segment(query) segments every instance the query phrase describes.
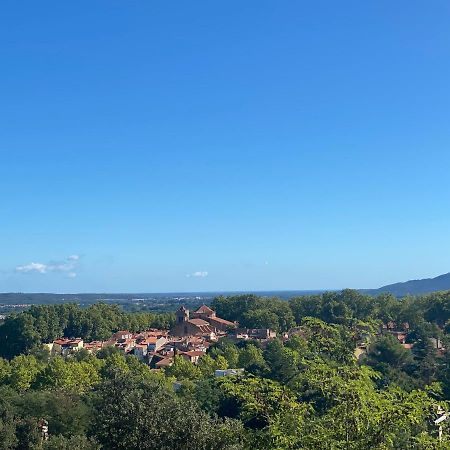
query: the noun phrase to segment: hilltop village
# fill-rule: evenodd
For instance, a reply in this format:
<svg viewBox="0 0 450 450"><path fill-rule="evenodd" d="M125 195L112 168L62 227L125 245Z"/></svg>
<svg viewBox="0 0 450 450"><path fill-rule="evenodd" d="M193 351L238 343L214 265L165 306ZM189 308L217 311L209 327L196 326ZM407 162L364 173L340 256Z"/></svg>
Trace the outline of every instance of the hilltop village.
<svg viewBox="0 0 450 450"><path fill-rule="evenodd" d="M85 349L90 353L94 353L101 349L109 346L118 348L126 354L134 355L153 369L159 369L173 365L175 356L181 356L193 364L197 364L200 358L205 355L209 347L220 339L226 337L236 342L247 340L254 340L263 343L276 337L277 333L270 329L257 329L239 328L239 324L217 317L216 312L206 305L203 305L193 312L183 306L176 311L176 323L170 330L151 329L135 333L125 330L120 330L114 333L108 340L87 342L80 338L62 337L44 345L52 355L59 355L66 356L81 349Z"/></svg>
<svg viewBox="0 0 450 450"><path fill-rule="evenodd" d="M86 342L82 339L65 337L57 339L50 343L44 344L52 355L66 356L78 350L83 349L93 354L104 347L114 347L129 355L133 355L153 369L161 369L172 365L176 356L182 357L193 364L197 364L200 358L206 354L209 347L223 338L227 338L235 343L245 341L256 341L263 347L271 340L277 338L277 331L267 328L250 329L246 328L240 328L238 323L229 321L218 317L215 311L206 305L202 305L193 312L182 305L175 313L176 321L174 325L170 330L158 329L154 328L135 333L125 330L116 331L108 340ZM407 322L397 325L393 320L381 325L375 334L369 328L362 326L356 328L354 337L355 349L355 357L359 359L366 354L370 344L374 339L384 335L392 335L406 350L412 350L413 344L406 341L410 326ZM308 334L305 327L299 326L293 328L279 336L284 342L296 335L308 340ZM442 355L445 349L441 340L437 338L429 338L431 345L436 349L437 353Z"/></svg>

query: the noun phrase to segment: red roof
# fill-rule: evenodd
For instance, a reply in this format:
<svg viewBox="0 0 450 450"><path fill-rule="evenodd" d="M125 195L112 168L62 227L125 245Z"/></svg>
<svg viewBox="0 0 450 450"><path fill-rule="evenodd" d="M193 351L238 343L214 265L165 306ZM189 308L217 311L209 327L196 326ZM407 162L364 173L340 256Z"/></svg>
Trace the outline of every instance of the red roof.
<svg viewBox="0 0 450 450"><path fill-rule="evenodd" d="M215 312L210 308L204 304L202 306L195 311L195 313L204 314L210 314Z"/></svg>
<svg viewBox="0 0 450 450"><path fill-rule="evenodd" d="M202 319L194 318L195 319L190 319L189 322L195 325L200 326L208 326L210 325L209 322L206 321Z"/></svg>
<svg viewBox="0 0 450 450"><path fill-rule="evenodd" d="M54 344L63 345L77 345L84 341L80 338L72 339L65 338L61 338L54 341L53 342Z"/></svg>
<svg viewBox="0 0 450 450"><path fill-rule="evenodd" d="M184 352L185 354L193 357L197 356L201 356L205 355L205 352L197 350L194 350L190 351Z"/></svg>
<svg viewBox="0 0 450 450"><path fill-rule="evenodd" d="M213 332L213 329L209 322L204 321L206 320L198 319L190 319L188 322L193 325L194 325L198 328L198 332L203 333L209 334L209 333Z"/></svg>
<svg viewBox="0 0 450 450"><path fill-rule="evenodd" d="M229 326L235 326L235 324L234 323L221 318L216 317L212 317L208 319L212 322L214 322Z"/></svg>
<svg viewBox="0 0 450 450"><path fill-rule="evenodd" d="M149 331L145 333L147 337L158 337L167 336L168 332L167 331L155 330L153 331Z"/></svg>
<svg viewBox="0 0 450 450"><path fill-rule="evenodd" d="M172 358L164 358L155 364L155 366L160 367L170 366L173 363Z"/></svg>
<svg viewBox="0 0 450 450"><path fill-rule="evenodd" d="M103 347L103 344L101 343L92 342L84 345L84 348L89 349L98 349Z"/></svg>

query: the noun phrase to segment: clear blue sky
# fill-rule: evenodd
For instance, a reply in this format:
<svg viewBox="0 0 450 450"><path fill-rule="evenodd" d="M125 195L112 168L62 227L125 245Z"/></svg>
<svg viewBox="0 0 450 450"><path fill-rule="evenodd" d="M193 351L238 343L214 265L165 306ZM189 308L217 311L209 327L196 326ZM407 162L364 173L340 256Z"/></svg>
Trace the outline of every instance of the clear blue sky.
<svg viewBox="0 0 450 450"><path fill-rule="evenodd" d="M423 1L225 1L30 1L4 0L0 20L0 291L51 291L55 292L248 290L371 287L405 279L436 275L450 271L450 5L447 0Z"/></svg>

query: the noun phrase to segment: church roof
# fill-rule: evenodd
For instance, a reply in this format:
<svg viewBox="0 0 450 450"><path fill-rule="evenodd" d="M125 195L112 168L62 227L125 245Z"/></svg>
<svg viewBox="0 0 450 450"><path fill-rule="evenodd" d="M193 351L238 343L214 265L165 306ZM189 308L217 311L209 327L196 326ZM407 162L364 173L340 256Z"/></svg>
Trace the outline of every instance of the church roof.
<svg viewBox="0 0 450 450"><path fill-rule="evenodd" d="M219 323L227 326L234 327L236 326L235 323L229 321L221 318L216 317L212 317L208 319L211 322Z"/></svg>
<svg viewBox="0 0 450 450"><path fill-rule="evenodd" d="M207 305L204 304L198 308L195 312L195 313L204 314L210 314L214 312L212 309L207 306Z"/></svg>
<svg viewBox="0 0 450 450"><path fill-rule="evenodd" d="M200 326L208 326L210 325L209 322L206 321L202 319L194 318L195 319L190 319L189 322L195 325Z"/></svg>
<svg viewBox="0 0 450 450"><path fill-rule="evenodd" d="M209 323L202 319L194 318L195 319L190 319L188 322L192 325L193 325L197 328L198 332L205 333L207 334L212 332L214 330L213 329Z"/></svg>

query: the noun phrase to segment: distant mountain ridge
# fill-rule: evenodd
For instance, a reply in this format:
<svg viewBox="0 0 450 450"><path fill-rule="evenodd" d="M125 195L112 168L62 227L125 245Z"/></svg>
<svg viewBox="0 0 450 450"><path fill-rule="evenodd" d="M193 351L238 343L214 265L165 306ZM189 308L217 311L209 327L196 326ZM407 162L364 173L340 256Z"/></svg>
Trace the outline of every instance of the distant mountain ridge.
<svg viewBox="0 0 450 450"><path fill-rule="evenodd" d="M446 273L433 278L413 280L391 284L376 289L364 290L364 292L373 295L377 295L383 293L391 293L398 297L409 295L416 295L439 291L450 290L450 273Z"/></svg>

